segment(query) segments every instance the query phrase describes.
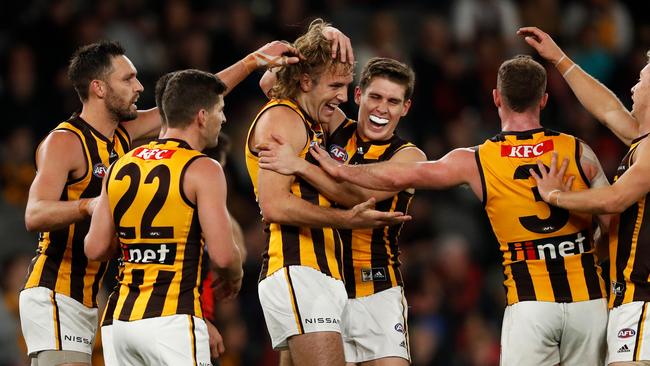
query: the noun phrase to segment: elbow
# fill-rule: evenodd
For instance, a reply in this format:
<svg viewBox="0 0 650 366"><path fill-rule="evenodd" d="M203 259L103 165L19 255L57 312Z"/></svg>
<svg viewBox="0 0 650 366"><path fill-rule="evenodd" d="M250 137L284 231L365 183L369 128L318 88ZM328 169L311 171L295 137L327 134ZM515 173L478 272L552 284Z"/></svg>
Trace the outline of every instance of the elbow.
<svg viewBox="0 0 650 366"><path fill-rule="evenodd" d="M264 221L269 224L274 223L283 224L285 220L285 216L283 213L283 209L284 205L280 204L276 204L273 200L260 200L260 208L262 217Z"/></svg>
<svg viewBox="0 0 650 366"><path fill-rule="evenodd" d="M87 234L84 240L84 253L89 260L94 261L104 261L110 259L107 252L101 249L110 247L110 243L103 243L99 240L95 238L90 234Z"/></svg>
<svg viewBox="0 0 650 366"><path fill-rule="evenodd" d="M31 232L44 231L42 223L40 222L38 217L34 212L34 210L27 208L25 214L25 227L27 231Z"/></svg>

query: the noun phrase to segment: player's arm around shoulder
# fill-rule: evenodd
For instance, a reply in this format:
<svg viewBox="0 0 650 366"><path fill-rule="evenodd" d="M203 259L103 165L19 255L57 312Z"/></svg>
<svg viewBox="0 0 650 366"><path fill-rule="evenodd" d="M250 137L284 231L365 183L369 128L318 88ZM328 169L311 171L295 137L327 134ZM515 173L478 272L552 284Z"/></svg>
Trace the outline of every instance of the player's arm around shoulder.
<svg viewBox="0 0 650 366"><path fill-rule="evenodd" d="M61 130L50 133L39 146L36 153L36 175L30 189L25 214L25 223L28 231L49 231L59 229L90 216L94 207L93 199L84 199L76 201L60 201L63 190L68 180L82 179L88 173L86 159L80 139L73 132Z"/></svg>
<svg viewBox="0 0 650 366"><path fill-rule="evenodd" d="M107 261L114 257L117 253L118 243L113 216L112 215L108 198L106 185L108 178L107 174L102 183L102 191L97 201L97 205L94 211L89 229L84 241L84 252L89 260L102 261Z"/></svg>
<svg viewBox="0 0 650 366"><path fill-rule="evenodd" d="M242 272L242 266L240 253L234 242L232 227L229 214L226 207L227 191L225 176L222 168L218 162L207 157L202 157L192 161L186 171L183 182L183 191L188 200L196 205L200 225L207 250L211 260L220 275L228 280L241 280Z"/></svg>
<svg viewBox="0 0 650 366"><path fill-rule="evenodd" d="M121 122L121 124L126 130L129 135L130 140L133 141L150 138L157 138L160 132L162 120L158 108L153 108L145 110L138 110L138 117L134 120Z"/></svg>
<svg viewBox="0 0 650 366"><path fill-rule="evenodd" d="M650 192L650 143L647 138L640 142L633 156L633 162L629 169L619 177L617 181L609 187L602 189L607 189L608 194L605 195L603 205L604 211L610 213L620 213L642 198Z"/></svg>

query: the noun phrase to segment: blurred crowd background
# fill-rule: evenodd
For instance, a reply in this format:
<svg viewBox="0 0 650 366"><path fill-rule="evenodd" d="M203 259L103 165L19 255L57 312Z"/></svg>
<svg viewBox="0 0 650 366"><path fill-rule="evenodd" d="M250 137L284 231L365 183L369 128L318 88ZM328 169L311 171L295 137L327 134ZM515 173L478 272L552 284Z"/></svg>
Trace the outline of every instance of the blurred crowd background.
<svg viewBox="0 0 650 366"><path fill-rule="evenodd" d="M35 0L0 2L0 237L0 365L26 365L18 317L18 294L37 242L35 233L25 232L23 217L28 190L35 173L33 163L34 149L45 134L81 106L66 76L67 62L76 47L102 39L120 40L137 69L145 89L138 103L140 109L154 107L153 87L157 78L168 71L192 67L216 73L265 43L275 39L294 40L314 17L323 17L351 37L359 69L372 56L389 56L413 66L417 78L412 110L398 127L398 134L416 143L432 159L437 159L453 148L477 145L500 131L500 122L490 94L495 85L497 68L507 57L532 51L515 33L520 26L535 25L550 33L578 64L609 87L629 106L631 89L647 60L646 53L650 48L650 25L643 1L595 0L421 0L228 0L97 0ZM405 225L400 241L409 309L409 328L414 365L498 365L500 328L504 303L499 249L478 200L464 187L446 191L417 193L411 209L413 221ZM258 298L256 286L264 240L259 212L244 165L243 145L250 122L265 99L257 85L261 73L255 73L226 98L227 132L231 137L232 147L227 166L230 210L243 227L248 253L244 285L237 301L217 305L217 324L225 339L227 351L220 363L225 366L277 365L277 355L271 350ZM549 104L542 114L542 125L577 135L593 146L610 180L627 148L583 110L554 67L544 63L548 71ZM356 108L351 98L344 109L351 116L356 116Z"/></svg>

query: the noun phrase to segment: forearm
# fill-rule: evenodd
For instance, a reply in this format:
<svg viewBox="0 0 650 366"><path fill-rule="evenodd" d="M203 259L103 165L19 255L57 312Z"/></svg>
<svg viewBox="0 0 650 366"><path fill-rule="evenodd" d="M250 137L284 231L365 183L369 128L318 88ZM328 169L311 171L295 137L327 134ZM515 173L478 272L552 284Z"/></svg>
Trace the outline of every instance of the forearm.
<svg viewBox="0 0 650 366"><path fill-rule="evenodd" d="M625 206L621 199L616 195L610 187L600 187L579 191L555 192L550 195L549 200L551 204L572 211L585 212L595 214L612 214L619 213L625 210Z"/></svg>
<svg viewBox="0 0 650 366"><path fill-rule="evenodd" d="M257 65L253 55L249 54L241 60L232 65L225 69L217 73L216 76L226 84L227 88L224 96L228 94L231 90L252 73L257 67Z"/></svg>
<svg viewBox="0 0 650 366"><path fill-rule="evenodd" d="M29 202L26 209L25 218L26 227L28 231L38 231L43 232L61 229L74 223L90 217L86 211L86 207L92 199L81 199L72 201L52 201L42 200L33 202Z"/></svg>
<svg viewBox="0 0 650 366"><path fill-rule="evenodd" d="M410 170L406 167L413 164L406 164L385 162L381 163L358 165L341 165L339 168L339 176L346 181L356 185L370 189L375 189L385 191L399 191L410 187L403 178Z"/></svg>
<svg viewBox="0 0 650 366"><path fill-rule="evenodd" d="M239 250L237 246L233 242L232 249L232 258L229 262L229 264L225 266L219 263L213 259L213 255L210 256L212 262L212 266L215 272L221 277L225 279L230 281L234 281L240 279L243 275L242 262L242 258Z"/></svg>
<svg viewBox="0 0 650 366"><path fill-rule="evenodd" d="M348 217L346 214L348 211L329 207L317 206L288 192L285 194L275 194L272 200L267 200L260 196L260 204L264 220L269 223L274 223L284 225L313 227L314 228L332 227L337 228L349 228Z"/></svg>
<svg viewBox="0 0 650 366"><path fill-rule="evenodd" d="M598 120L615 134L624 142L629 145L632 140L638 136L638 127L625 107L612 91L586 72L566 56L555 66L562 75L582 105Z"/></svg>
<svg viewBox="0 0 650 366"><path fill-rule="evenodd" d="M308 163L296 173L317 189L322 194L329 199L349 208L366 201L371 196L365 194L367 191L353 184L346 182L338 182L317 166Z"/></svg>

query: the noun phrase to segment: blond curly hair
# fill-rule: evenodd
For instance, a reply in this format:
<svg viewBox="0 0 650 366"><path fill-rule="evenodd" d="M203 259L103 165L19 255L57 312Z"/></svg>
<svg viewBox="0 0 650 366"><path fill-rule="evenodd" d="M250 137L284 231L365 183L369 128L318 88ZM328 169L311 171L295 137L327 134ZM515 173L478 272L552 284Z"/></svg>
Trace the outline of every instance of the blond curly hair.
<svg viewBox="0 0 650 366"><path fill-rule="evenodd" d="M281 67L276 74L277 80L268 95L273 98L284 99L295 99L301 90L300 87L300 79L303 74L309 75L313 81L318 82L320 76L326 71L331 70L335 70L342 73L352 73L353 65L340 62L339 58L332 58L331 53L331 41L325 38L323 34L323 29L331 25L318 17L309 26L307 32L298 38L293 45L305 58L298 63Z"/></svg>

